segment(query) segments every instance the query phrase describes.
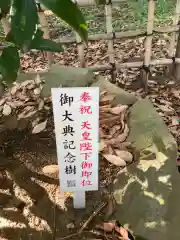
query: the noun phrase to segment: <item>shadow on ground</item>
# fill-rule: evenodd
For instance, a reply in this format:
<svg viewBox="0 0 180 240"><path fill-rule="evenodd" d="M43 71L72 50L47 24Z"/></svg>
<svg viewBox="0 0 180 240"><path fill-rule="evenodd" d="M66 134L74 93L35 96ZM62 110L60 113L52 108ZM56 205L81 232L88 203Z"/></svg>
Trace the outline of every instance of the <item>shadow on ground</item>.
<svg viewBox="0 0 180 240"><path fill-rule="evenodd" d="M87 206L85 210L74 210L73 205L72 198L64 195L61 191L60 193L58 177L53 178L42 174L41 170L44 165L57 163L55 147L55 143L48 140L48 136L42 140L42 139L36 136L32 137L27 137L27 133L21 132L18 137L17 133L10 139L3 139L6 143L1 155L0 174L1 174L0 203L0 214L1 218L0 223L0 234L1 238L17 240L22 239L54 239L58 237L62 237L76 231L80 226L92 213L95 208L99 205L102 200L102 194L97 192L95 194L92 192L87 194ZM69 223L74 224L74 229L68 229L67 226ZM10 137L10 133L6 135Z"/></svg>

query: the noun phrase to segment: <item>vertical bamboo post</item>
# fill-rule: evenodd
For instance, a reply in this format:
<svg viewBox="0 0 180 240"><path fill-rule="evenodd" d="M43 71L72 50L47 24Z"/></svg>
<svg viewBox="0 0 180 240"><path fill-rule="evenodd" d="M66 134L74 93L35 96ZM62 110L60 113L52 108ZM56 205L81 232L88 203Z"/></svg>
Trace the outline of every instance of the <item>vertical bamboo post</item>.
<svg viewBox="0 0 180 240"><path fill-rule="evenodd" d="M84 56L84 43L79 35L80 34L75 33L76 35L76 40L77 46L78 56L80 64L80 67L85 68L86 66L86 62ZM73 2L78 5L77 0L74 0Z"/></svg>
<svg viewBox="0 0 180 240"><path fill-rule="evenodd" d="M173 71L173 75L179 85L180 83L180 64L176 63L175 65L174 63ZM180 58L180 29L179 31L178 39L177 41L177 45L176 49L175 58Z"/></svg>
<svg viewBox="0 0 180 240"><path fill-rule="evenodd" d="M107 0L106 2L105 9L106 23L106 27L107 33L110 33L115 34L113 33L112 18L112 0ZM114 49L114 40L112 39L113 40L108 40L108 49L109 61L112 66L113 70L112 68L112 82L115 83L116 81L116 71L115 66Z"/></svg>
<svg viewBox="0 0 180 240"><path fill-rule="evenodd" d="M84 56L84 43L82 41L80 36L76 33L76 40L77 44L78 56L80 64L80 67L85 68L86 66L86 64Z"/></svg>
<svg viewBox="0 0 180 240"><path fill-rule="evenodd" d="M40 8L38 12L40 24L42 28L43 32L44 30L44 35L43 37L47 39L50 39L48 27L48 23L45 16L44 12L43 12ZM53 64L53 56L52 52L47 52L47 54L46 52L47 56L49 67Z"/></svg>
<svg viewBox="0 0 180 240"><path fill-rule="evenodd" d="M149 0L148 3L148 18L147 27L146 38L144 42L144 49L145 47L144 57L143 68L141 73L142 75L142 79L145 91L147 92L148 90L148 79L150 71L150 63L151 57L152 39L153 35L154 19L155 4L155 0Z"/></svg>
<svg viewBox="0 0 180 240"><path fill-rule="evenodd" d="M172 34L171 32L171 40L169 46L168 53L168 57L172 59L174 56L175 55L174 50L177 36L178 36L177 32L173 32ZM180 13L180 0L177 0L176 5L174 12L173 19L172 18L173 22L173 25L178 25L179 21ZM172 73L174 66L173 62L172 65L169 66L169 73Z"/></svg>

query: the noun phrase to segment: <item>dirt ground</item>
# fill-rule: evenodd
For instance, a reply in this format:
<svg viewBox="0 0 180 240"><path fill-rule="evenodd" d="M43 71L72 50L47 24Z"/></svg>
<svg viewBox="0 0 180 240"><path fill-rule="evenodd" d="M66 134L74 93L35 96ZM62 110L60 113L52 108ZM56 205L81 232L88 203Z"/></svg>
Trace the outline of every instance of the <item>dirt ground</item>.
<svg viewBox="0 0 180 240"><path fill-rule="evenodd" d="M72 198L70 194L65 194L60 191L58 178L58 174L54 174L54 176L47 176L42 173L42 168L48 164L56 164L57 162L55 143L50 137L44 134L37 136L30 136L26 134L28 132L14 133L13 136L9 134L5 141L7 145L8 153L5 151L8 158L5 164L4 158L5 154L1 153L0 176L0 233L1 239L11 239L15 240L24 239L59 239L58 237L66 236L72 232L75 232L93 212L105 199L106 202L108 193L107 182L101 174L101 184L98 192L90 192L86 195L87 201L86 210L74 210ZM96 220L101 220L101 214L100 214ZM3 171L4 167L8 171ZM102 214L103 219L106 214ZM93 224L97 223L93 220Z"/></svg>

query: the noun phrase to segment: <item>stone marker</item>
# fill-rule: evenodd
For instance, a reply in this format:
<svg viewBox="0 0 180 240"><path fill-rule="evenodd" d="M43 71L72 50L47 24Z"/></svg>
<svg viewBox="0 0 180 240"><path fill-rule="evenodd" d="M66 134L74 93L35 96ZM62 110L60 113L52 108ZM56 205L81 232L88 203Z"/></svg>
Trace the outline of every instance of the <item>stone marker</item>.
<svg viewBox="0 0 180 240"><path fill-rule="evenodd" d="M176 166L176 142L169 132L167 127L148 99L144 99L136 102L131 109L130 120L130 128L131 130L129 140L133 142L135 147L140 153L140 159L135 163L131 165L119 173L114 183L114 195L117 205L115 216L121 221L130 225L135 233L149 240L167 240L171 239L176 240L180 239L179 222L180 224L180 212L178 204L180 200L180 187L179 189L180 176L177 171Z"/></svg>

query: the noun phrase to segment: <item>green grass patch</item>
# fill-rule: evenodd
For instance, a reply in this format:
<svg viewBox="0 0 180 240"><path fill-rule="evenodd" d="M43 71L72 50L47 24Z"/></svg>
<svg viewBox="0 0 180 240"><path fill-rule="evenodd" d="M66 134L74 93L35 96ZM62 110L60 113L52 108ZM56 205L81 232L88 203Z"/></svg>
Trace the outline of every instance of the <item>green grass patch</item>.
<svg viewBox="0 0 180 240"><path fill-rule="evenodd" d="M113 5L113 17L112 21L114 30L117 31L121 31L134 30L140 28L145 28L147 23L148 0L127 0L129 3L117 5ZM104 6L94 6L92 7L81 8L87 22L89 29L88 28L89 34L101 33L106 32L105 11ZM167 25L172 23L172 17L176 4L176 0L156 0L156 5L154 22L155 26ZM56 18L57 23L61 25L59 30L65 30L71 31L70 27L59 19Z"/></svg>

